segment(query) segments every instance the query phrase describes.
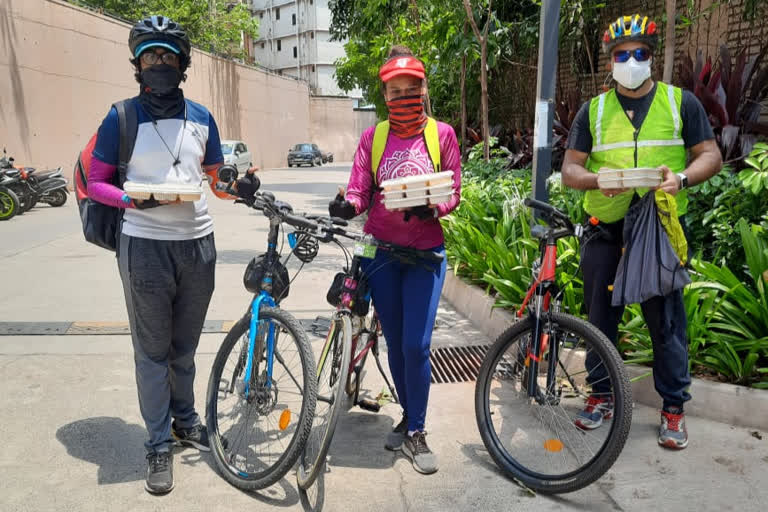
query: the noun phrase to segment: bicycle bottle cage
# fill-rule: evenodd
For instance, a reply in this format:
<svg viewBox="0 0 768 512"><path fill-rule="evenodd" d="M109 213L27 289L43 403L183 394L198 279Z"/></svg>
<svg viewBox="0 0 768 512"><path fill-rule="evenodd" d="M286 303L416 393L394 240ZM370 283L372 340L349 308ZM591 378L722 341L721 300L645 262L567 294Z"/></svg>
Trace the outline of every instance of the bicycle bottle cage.
<svg viewBox="0 0 768 512"><path fill-rule="evenodd" d="M252 259L247 266L244 274L243 281L245 287L250 293L257 294L261 292L265 271L265 258L266 254L262 254L257 257ZM270 294L277 304L289 295L290 280L287 268L277 259L272 266L272 290Z"/></svg>
<svg viewBox="0 0 768 512"><path fill-rule="evenodd" d="M371 299L370 288L367 281L364 277L357 283L357 288L353 290L345 288L345 280L351 276L343 272L339 272L335 276L333 281L327 293L327 302L332 306L337 307L341 304L342 298L342 294L345 292L351 293L354 298L352 309L352 313L358 316L365 316L368 314Z"/></svg>

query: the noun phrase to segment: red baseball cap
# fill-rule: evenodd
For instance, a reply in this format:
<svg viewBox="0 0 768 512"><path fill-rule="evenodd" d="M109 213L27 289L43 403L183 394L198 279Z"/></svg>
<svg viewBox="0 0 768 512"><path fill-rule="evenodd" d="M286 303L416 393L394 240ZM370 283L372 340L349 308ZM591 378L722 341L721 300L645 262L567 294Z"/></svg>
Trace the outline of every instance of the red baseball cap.
<svg viewBox="0 0 768 512"><path fill-rule="evenodd" d="M407 75L421 79L425 79L425 71L424 66L420 60L412 56L400 56L389 59L380 69L379 76L383 82L387 82L396 76Z"/></svg>

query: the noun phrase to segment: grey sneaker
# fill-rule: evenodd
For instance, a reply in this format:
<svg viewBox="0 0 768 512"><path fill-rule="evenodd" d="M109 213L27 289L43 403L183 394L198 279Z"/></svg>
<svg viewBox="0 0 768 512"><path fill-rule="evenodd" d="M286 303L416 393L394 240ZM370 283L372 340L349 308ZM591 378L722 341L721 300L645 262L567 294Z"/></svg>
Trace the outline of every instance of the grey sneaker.
<svg viewBox="0 0 768 512"><path fill-rule="evenodd" d="M407 419L404 415L400 422L387 437L385 444L385 449L392 451L397 451L401 449L404 440L407 434L408 429L407 426Z"/></svg>
<svg viewBox="0 0 768 512"><path fill-rule="evenodd" d="M172 425L172 436L176 441L178 445L185 446L191 446L196 448L201 451L209 452L210 450L207 429L204 425L200 424L186 429L177 427L175 420Z"/></svg>
<svg viewBox="0 0 768 512"><path fill-rule="evenodd" d="M430 474L434 473L438 470L437 463L437 459L435 455L429 448L426 442L426 433L417 431L411 436L406 435L401 448L403 453L411 459L414 467L417 471L423 474Z"/></svg>
<svg viewBox="0 0 768 512"><path fill-rule="evenodd" d="M165 494L171 491L174 487L173 472L173 457L171 452L164 451L151 453L147 455L148 463L147 474L145 484L145 488L149 493L156 494Z"/></svg>
<svg viewBox="0 0 768 512"><path fill-rule="evenodd" d="M659 445L670 449L679 450L686 448L688 444L688 435L684 415L682 410L677 410L677 413L662 410L661 417L658 440Z"/></svg>

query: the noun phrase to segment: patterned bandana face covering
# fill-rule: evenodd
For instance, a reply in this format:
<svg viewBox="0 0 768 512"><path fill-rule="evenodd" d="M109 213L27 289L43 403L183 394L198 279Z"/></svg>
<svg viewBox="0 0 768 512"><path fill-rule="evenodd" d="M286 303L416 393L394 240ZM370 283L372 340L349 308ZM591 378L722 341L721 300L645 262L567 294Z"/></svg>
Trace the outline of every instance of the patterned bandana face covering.
<svg viewBox="0 0 768 512"><path fill-rule="evenodd" d="M404 139L413 137L422 134L427 124L427 118L424 107L424 95L416 95L414 96L403 96L386 102L389 112L390 129L393 133L400 138Z"/></svg>

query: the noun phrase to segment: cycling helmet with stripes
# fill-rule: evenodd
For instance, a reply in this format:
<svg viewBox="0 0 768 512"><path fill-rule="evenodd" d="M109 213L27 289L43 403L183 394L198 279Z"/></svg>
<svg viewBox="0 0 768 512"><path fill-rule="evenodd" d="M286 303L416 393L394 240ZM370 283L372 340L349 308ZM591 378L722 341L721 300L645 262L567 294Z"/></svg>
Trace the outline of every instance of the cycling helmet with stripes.
<svg viewBox="0 0 768 512"><path fill-rule="evenodd" d="M191 47L189 36L183 27L169 18L161 15L153 15L138 22L131 30L129 36L129 47L134 59L138 57L147 48L160 46L168 49L180 55L181 71L185 70L189 66Z"/></svg>
<svg viewBox="0 0 768 512"><path fill-rule="evenodd" d="M655 22L649 20L648 16L642 16L636 14L632 16L624 16L620 17L614 22L610 24L603 36L603 48L606 53L610 53L614 47L620 44L628 42L639 42L648 45L653 52L658 44L658 28Z"/></svg>

